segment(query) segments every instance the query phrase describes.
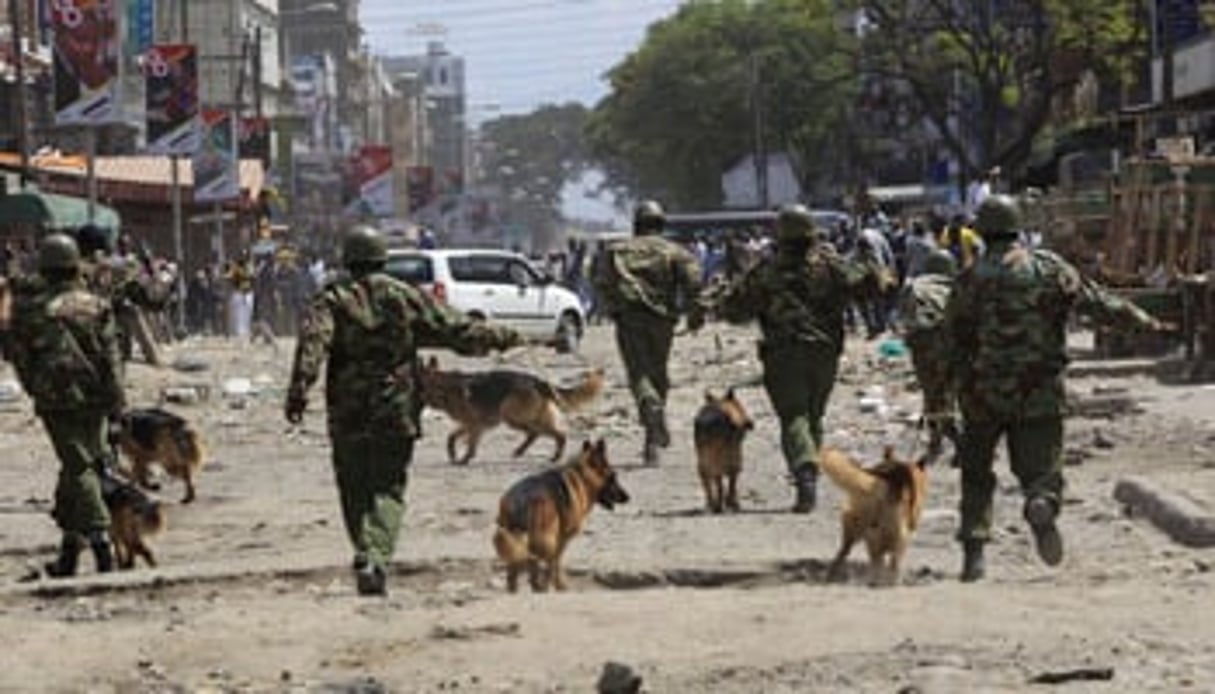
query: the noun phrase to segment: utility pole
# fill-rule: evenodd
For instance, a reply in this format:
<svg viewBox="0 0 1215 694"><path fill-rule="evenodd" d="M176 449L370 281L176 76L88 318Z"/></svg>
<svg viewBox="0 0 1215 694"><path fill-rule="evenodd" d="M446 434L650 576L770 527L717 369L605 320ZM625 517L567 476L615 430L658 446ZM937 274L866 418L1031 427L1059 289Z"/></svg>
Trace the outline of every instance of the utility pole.
<svg viewBox="0 0 1215 694"><path fill-rule="evenodd" d="M766 209L770 206L768 179L768 159L765 138L765 129L762 94L760 58L759 54L751 53L749 79L750 85L751 107L753 118L753 159L756 182L757 208Z"/></svg>
<svg viewBox="0 0 1215 694"><path fill-rule="evenodd" d="M12 53L15 64L15 97L17 140L20 161L19 178L20 189L24 189L27 183L29 172L29 150L24 57L21 38L21 0L9 0L10 34L12 45Z"/></svg>
<svg viewBox="0 0 1215 694"><path fill-rule="evenodd" d="M178 286L177 323L179 331L184 335L186 326L185 308L186 280L187 269L183 233L183 221L182 194L180 182L180 158L173 154L170 158L171 168L171 185L172 227L176 257L178 264L177 282ZM188 21L188 0L179 0L179 17L181 41L184 45L189 42Z"/></svg>

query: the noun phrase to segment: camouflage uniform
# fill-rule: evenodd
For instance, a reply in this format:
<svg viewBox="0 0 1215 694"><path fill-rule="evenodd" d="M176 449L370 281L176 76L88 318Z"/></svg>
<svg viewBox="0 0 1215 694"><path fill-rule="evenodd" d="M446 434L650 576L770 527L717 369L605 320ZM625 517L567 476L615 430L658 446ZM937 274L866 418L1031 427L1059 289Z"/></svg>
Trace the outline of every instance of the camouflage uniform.
<svg viewBox="0 0 1215 694"><path fill-rule="evenodd" d="M287 415L295 423L303 412L307 390L317 381L322 364L328 359L326 394L329 433L332 443L332 457L346 531L355 550L355 562L361 581L368 570L377 573L381 589L360 592L382 592L383 571L393 556L403 513L407 473L415 441L420 435L421 394L417 392L418 348L451 348L463 354L482 354L491 349L507 349L523 342L515 331L475 322L434 302L427 294L379 272L357 273L352 277L329 284L314 298L303 319L288 392Z"/></svg>
<svg viewBox="0 0 1215 694"><path fill-rule="evenodd" d="M101 476L112 461L112 451L107 442L107 419L122 411L124 401L121 366L114 318L108 301L87 291L76 273L76 265L71 275L41 276L16 281L8 352L21 384L34 401L35 412L43 422L61 464L53 515L64 536L59 563L49 569L53 575L73 575L82 539L88 538L97 557L99 570L108 570L112 561L108 541L109 515L101 493ZM67 236L51 236L47 242L75 246Z"/></svg>
<svg viewBox="0 0 1215 694"><path fill-rule="evenodd" d="M637 228L638 236L609 244L595 278L595 291L603 303L605 312L616 323L616 338L640 420L647 431L643 455L649 464L657 462L657 448L666 448L670 442L665 419L665 406L670 385L668 367L675 329L681 312L687 312L690 327L697 328L703 323L703 313L700 308L701 269L694 256L682 247L651 232L661 228L661 210L653 203L643 203L638 212L639 221L657 226ZM643 218L648 204L657 210L655 219Z"/></svg>
<svg viewBox="0 0 1215 694"><path fill-rule="evenodd" d="M741 323L758 320L764 338L758 352L764 368L764 385L781 424L782 447L786 463L798 486L797 512L808 512L813 508L820 449L823 441L822 418L836 379L839 358L844 346L844 312L852 300L859 297L875 280L871 270L843 259L830 248L818 244L809 215L800 205L782 209L777 235L787 237L780 240L775 257L754 267L717 297L712 309L728 322Z"/></svg>
<svg viewBox="0 0 1215 694"><path fill-rule="evenodd" d="M953 258L946 253L935 252L926 260L924 273L910 280L903 289L899 310L905 328L905 340L909 348L918 383L922 393L922 410L930 431L929 455L935 457L941 453L943 435L955 439L954 413L956 405L956 396L949 374L950 364L949 347L945 327L945 312L953 285Z"/></svg>
<svg viewBox="0 0 1215 694"><path fill-rule="evenodd" d="M1050 565L1062 560L1062 543L1054 526L1064 485L1061 456L1065 399L1066 323L1073 308L1099 321L1130 327L1158 328L1160 324L1142 310L1081 276L1076 269L1051 251L1030 251L1010 236L988 240L987 254L960 275L946 311L952 375L956 383L964 425L958 454L962 471L961 521L958 536L967 553L962 580L982 578L982 545L990 539L995 476L992 469L995 445L1006 436L1011 466L1027 499L1025 512L1038 542L1039 555Z"/></svg>

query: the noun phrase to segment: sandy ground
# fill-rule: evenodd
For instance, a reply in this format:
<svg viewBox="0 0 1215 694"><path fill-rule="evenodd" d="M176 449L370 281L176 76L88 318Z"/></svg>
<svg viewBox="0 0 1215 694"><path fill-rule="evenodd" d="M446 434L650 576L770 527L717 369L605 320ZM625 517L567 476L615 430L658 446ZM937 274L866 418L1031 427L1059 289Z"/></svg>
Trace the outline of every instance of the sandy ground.
<svg viewBox="0 0 1215 694"><path fill-rule="evenodd" d="M303 429L290 432L279 414L290 351L204 340L177 346L172 353L206 359L211 370L195 375L131 367L133 402L152 405L163 386L204 382L213 388L210 401L175 408L201 426L213 451L195 505L179 506L181 486L169 480L160 495L169 503L170 529L155 541L162 568L94 578L87 556L83 578L59 583L19 583L30 565L50 558L57 535L47 514L56 464L26 401L0 411L0 691L590 691L607 660L630 664L652 692L1035 692L1034 675L1085 668L1113 668L1112 681L1061 685L1068 692L1215 691L1215 620L1209 619L1215 552L1179 548L1144 521L1128 518L1110 496L1119 476L1141 474L1215 505L1215 389L1164 387L1144 377L1075 379L1078 394L1121 392L1141 400L1146 411L1114 420L1069 420L1070 484L1063 526L1070 554L1058 571L1038 565L1019 515L1020 495L1003 465L997 510L999 535L990 550L988 582L963 586L956 581L957 474L943 465L934 469L926 518L908 557L903 586L884 590L865 587L859 547L849 585L824 585L823 566L836 549L838 492L826 486L813 516L786 514L791 498L779 452L776 422L760 388L751 331L713 327L677 343L671 415L675 443L658 469L638 467L639 437L608 328L593 329L578 358L519 351L504 362L562 382L592 363L608 367L609 389L586 413L571 417L576 437L603 436L634 502L613 512L597 510L567 556L574 586L568 594L506 595L489 543L498 496L512 481L547 464L549 444L542 440L524 460L508 457L519 436L501 429L486 437L479 459L467 468L449 466L441 449L450 426L442 415L426 413L426 433L411 468L410 505L388 599L360 599L353 593L320 412L312 411ZM875 343L853 341L833 400L828 429L833 442L872 458L888 442L909 453L916 443L902 419L918 410L905 363L877 363ZM691 419L705 388L735 385L759 426L746 445L741 515L705 516L691 450ZM264 391L238 409L219 392L228 377L259 379ZM858 395L878 387L891 405L886 413L860 412ZM498 364L491 359L462 363L467 369Z"/></svg>

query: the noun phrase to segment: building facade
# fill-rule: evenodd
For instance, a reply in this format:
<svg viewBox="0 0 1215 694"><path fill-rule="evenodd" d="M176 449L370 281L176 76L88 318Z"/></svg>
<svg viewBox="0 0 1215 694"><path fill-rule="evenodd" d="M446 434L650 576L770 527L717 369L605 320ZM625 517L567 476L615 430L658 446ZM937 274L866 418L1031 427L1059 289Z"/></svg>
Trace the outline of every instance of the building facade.
<svg viewBox="0 0 1215 694"><path fill-rule="evenodd" d="M415 79L421 82L429 138L425 145L424 160L433 170L439 192L455 194L464 190L468 180L467 100L464 58L451 54L440 42L431 42L423 55L389 57L384 59L384 64L392 80Z"/></svg>

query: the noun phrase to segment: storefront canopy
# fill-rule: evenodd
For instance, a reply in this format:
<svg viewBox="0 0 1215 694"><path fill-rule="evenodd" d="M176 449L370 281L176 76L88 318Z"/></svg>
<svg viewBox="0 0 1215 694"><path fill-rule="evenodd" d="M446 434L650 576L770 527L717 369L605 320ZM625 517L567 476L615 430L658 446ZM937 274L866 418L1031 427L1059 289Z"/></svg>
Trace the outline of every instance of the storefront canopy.
<svg viewBox="0 0 1215 694"><path fill-rule="evenodd" d="M84 199L27 189L23 191L0 196L0 229L17 225L67 231L74 230L89 222L88 203ZM116 237L120 229L120 218L112 208L98 204L95 208L93 223Z"/></svg>

